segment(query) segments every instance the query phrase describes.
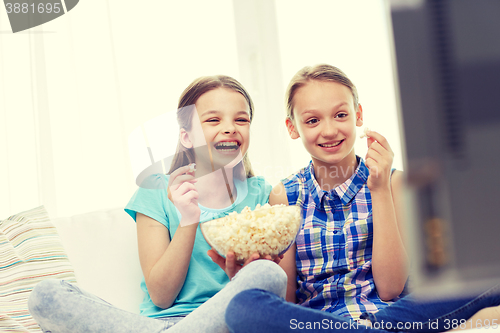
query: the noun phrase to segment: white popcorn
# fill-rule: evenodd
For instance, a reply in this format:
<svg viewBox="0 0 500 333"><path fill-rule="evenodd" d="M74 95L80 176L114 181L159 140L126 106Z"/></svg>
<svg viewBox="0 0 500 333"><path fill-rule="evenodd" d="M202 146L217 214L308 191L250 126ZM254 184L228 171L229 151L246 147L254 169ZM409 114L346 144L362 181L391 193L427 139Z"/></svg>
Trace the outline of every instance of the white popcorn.
<svg viewBox="0 0 500 333"><path fill-rule="evenodd" d="M365 128L362 135L359 137L362 138L367 137L367 132L371 130L367 127L365 127Z"/></svg>
<svg viewBox="0 0 500 333"><path fill-rule="evenodd" d="M243 261L250 257L253 253L258 252L261 256L270 255L278 255L284 253L293 242L298 232L301 222L301 209L297 206L292 206L278 205L272 206L266 204L262 206L257 205L253 212L249 207L245 207L240 214L233 212L226 216L218 219L202 223L201 230L206 240L220 255L225 256L231 249L235 254L236 260Z"/></svg>

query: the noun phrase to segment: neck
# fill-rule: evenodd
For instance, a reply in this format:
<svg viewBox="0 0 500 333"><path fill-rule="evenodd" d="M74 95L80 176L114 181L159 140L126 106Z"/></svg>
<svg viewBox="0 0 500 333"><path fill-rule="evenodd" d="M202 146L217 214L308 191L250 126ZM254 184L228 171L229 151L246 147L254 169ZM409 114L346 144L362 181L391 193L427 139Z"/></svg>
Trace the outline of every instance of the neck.
<svg viewBox="0 0 500 333"><path fill-rule="evenodd" d="M195 174L197 181L196 186L199 195L198 202L205 207L217 209L228 207L233 203L237 195L234 183L233 172L233 168L222 168L199 177Z"/></svg>
<svg viewBox="0 0 500 333"><path fill-rule="evenodd" d="M316 160L314 157L312 158L315 177L322 190L329 191L342 184L354 174L358 164L354 150L351 154L338 163L332 164L326 163L322 161Z"/></svg>

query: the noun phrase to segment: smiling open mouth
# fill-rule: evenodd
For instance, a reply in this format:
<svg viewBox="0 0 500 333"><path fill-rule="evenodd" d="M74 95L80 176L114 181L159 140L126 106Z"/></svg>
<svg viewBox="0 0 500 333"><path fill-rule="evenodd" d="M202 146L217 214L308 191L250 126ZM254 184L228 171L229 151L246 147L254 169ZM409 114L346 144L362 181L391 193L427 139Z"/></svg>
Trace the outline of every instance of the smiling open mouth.
<svg viewBox="0 0 500 333"><path fill-rule="evenodd" d="M342 140L335 143L327 144L317 144L321 147L328 148L335 147L341 144L344 140Z"/></svg>
<svg viewBox="0 0 500 333"><path fill-rule="evenodd" d="M223 152L227 152L234 151L239 149L240 145L237 141L231 141L229 142L220 142L214 145L215 148L219 151Z"/></svg>

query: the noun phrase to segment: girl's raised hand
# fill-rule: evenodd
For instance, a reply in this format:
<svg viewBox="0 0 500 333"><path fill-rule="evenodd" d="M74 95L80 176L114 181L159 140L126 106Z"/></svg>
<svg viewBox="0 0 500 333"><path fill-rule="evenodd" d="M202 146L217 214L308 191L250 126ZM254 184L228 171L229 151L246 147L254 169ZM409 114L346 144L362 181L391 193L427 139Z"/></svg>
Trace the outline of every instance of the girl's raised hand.
<svg viewBox="0 0 500 333"><path fill-rule="evenodd" d="M198 192L195 186L196 180L194 176L194 172L192 166L188 165L179 168L170 174L168 186L168 197L180 212L182 217L181 221L181 225L193 224L194 223L199 223L201 211L198 205Z"/></svg>
<svg viewBox="0 0 500 333"><path fill-rule="evenodd" d="M365 134L369 137L367 139L368 151L365 158L366 165L370 172L367 182L367 185L370 191L376 191L380 189L390 189L390 178L391 170L394 154L386 138L380 134L374 131L369 131Z"/></svg>

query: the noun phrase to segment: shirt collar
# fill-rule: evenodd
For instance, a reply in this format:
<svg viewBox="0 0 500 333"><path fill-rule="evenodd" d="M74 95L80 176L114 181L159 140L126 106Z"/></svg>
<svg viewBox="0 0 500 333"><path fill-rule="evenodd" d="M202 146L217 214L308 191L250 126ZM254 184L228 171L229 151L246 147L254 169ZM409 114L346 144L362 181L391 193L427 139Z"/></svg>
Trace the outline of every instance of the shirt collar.
<svg viewBox="0 0 500 333"><path fill-rule="evenodd" d="M366 183L369 173L368 169L365 164L363 159L356 155L358 165L353 175L343 183L329 191L322 190L314 175L314 170L312 160L307 167L307 172L305 173L307 186L310 191L310 194L313 198L316 204L316 207L323 207L322 203L325 198L325 195L331 198L338 197L344 205L348 205L355 197L364 185Z"/></svg>

